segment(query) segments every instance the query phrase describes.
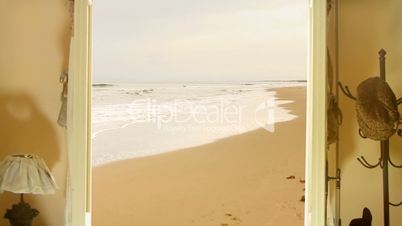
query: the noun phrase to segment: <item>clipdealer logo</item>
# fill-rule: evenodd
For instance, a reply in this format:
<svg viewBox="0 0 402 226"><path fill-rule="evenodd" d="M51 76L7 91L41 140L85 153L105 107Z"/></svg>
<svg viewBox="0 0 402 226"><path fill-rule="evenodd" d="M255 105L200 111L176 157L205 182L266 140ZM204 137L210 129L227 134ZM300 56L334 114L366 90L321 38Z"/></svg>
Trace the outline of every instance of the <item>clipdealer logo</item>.
<svg viewBox="0 0 402 226"><path fill-rule="evenodd" d="M141 99L133 101L130 105L130 111L131 121L134 123L155 123L158 129L167 128L169 124L174 123L178 125L187 123L196 128L201 125L203 127L223 127L236 128L236 126L241 126L244 122L244 114L248 106L235 104L231 100L225 99L221 99L211 104L205 101L196 102L184 100L174 100L167 103L160 103L154 99L149 98L147 99ZM256 106L254 113L254 120L256 124L268 131L273 132L275 131L275 100L268 100Z"/></svg>

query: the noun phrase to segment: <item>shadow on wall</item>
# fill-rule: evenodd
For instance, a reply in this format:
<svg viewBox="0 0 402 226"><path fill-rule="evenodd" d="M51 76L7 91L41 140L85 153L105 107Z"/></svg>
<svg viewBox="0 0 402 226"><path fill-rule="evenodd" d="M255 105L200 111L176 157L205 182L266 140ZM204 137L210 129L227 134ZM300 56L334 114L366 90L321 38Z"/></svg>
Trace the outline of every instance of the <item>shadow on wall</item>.
<svg viewBox="0 0 402 226"><path fill-rule="evenodd" d="M19 153L30 153L38 155L42 157L48 165L51 170L59 160L61 155L54 125L38 108L34 101L30 96L23 93L9 94L0 93L0 116L1 120L0 139L0 159L2 160L7 155ZM6 192L0 196L0 218L4 214L6 209L10 208L13 204L17 203L19 199L17 195ZM35 198L42 198L39 196L34 196L28 195L26 199L35 209ZM42 218L37 218L33 225L45 225ZM0 225L3 225L6 220L1 220Z"/></svg>

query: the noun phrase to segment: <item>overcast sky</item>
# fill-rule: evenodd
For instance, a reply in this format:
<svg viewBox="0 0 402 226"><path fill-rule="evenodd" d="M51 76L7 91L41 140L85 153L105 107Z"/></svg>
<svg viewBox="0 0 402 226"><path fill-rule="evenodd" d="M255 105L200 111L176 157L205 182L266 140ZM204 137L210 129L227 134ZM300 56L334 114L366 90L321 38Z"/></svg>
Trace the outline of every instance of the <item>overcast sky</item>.
<svg viewBox="0 0 402 226"><path fill-rule="evenodd" d="M96 0L94 5L93 52L94 82L128 82L153 81L157 82L196 81L218 81L286 79L306 79L307 58L308 0Z"/></svg>

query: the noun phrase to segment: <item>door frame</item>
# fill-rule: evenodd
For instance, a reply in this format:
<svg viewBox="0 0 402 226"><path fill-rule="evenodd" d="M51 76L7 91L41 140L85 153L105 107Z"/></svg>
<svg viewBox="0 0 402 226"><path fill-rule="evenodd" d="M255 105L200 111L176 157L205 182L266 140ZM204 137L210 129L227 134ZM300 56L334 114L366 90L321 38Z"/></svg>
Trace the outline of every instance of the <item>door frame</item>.
<svg viewBox="0 0 402 226"><path fill-rule="evenodd" d="M68 134L69 156L70 170L71 201L72 213L72 226L91 226L91 220L91 138L91 87L92 57L91 50L92 0L75 0L73 55L73 74L70 89L71 108L69 110L69 130ZM325 189L326 177L325 173L326 145L326 21L327 0L309 0L310 13L309 52L308 73L306 147L306 179L305 226L325 226Z"/></svg>

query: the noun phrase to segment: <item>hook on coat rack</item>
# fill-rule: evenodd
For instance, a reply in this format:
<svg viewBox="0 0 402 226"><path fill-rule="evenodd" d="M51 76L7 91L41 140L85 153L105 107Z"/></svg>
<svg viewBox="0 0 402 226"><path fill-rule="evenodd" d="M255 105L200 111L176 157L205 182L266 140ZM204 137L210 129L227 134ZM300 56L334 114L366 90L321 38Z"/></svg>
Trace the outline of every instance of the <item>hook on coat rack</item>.
<svg viewBox="0 0 402 226"><path fill-rule="evenodd" d="M392 203L390 202L389 204L394 207L397 207L402 205L402 202L401 202L397 204Z"/></svg>
<svg viewBox="0 0 402 226"><path fill-rule="evenodd" d="M368 163L368 162L362 155L361 157L356 159L366 168L373 169L379 167L377 166L381 166L382 169L381 163L382 163L383 156L381 156L381 157L378 162L379 163L373 164Z"/></svg>
<svg viewBox="0 0 402 226"><path fill-rule="evenodd" d="M341 82L338 82L338 85L343 93L348 97L351 99L356 100L356 97L353 95L352 95L350 90L348 86L343 86ZM402 100L401 101L402 103Z"/></svg>
<svg viewBox="0 0 402 226"><path fill-rule="evenodd" d="M398 165L394 163L393 162L391 159L392 158L389 158L389 162L393 167L398 168L402 168L402 165Z"/></svg>

